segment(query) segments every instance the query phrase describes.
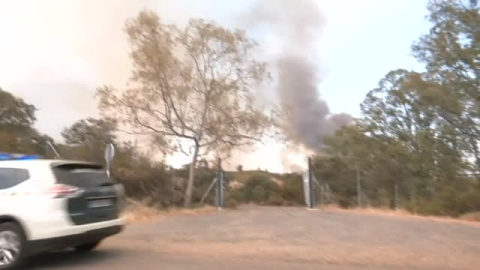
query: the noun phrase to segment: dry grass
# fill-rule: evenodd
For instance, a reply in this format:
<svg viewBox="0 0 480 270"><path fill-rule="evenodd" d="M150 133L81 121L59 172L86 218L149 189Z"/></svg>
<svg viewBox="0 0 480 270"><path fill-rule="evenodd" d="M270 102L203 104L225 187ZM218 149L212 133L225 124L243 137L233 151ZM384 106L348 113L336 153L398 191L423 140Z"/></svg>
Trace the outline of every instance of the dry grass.
<svg viewBox="0 0 480 270"><path fill-rule="evenodd" d="M136 222L147 221L156 216L160 213L157 209L150 207L143 203L129 199L127 202L127 208L124 214L124 217L130 222Z"/></svg>
<svg viewBox="0 0 480 270"><path fill-rule="evenodd" d="M151 220L154 218L158 218L172 216L187 216L198 215L207 213L211 213L217 211L216 207L207 206L199 208L188 209L178 208L171 208L167 210L160 210L153 207L148 206L144 203L133 200L128 200L128 206L126 211L124 215L126 219L130 222L142 222Z"/></svg>
<svg viewBox="0 0 480 270"><path fill-rule="evenodd" d="M321 210L330 211L377 215L386 216L391 216L405 218L413 218L430 220L444 222L452 222L480 226L480 212L475 212L464 215L459 218L431 216L424 216L416 215L403 209L399 210L395 210L382 208L373 208L369 207L345 209L335 205L329 205L321 207ZM205 206L198 208L189 209L179 208L170 208L166 210L161 210L150 207L144 203L132 200L128 200L128 206L125 214L124 215L129 222L142 222L152 220L153 218L157 218L173 216L190 216L216 212L216 208L212 206ZM243 206L249 206L248 205L240 205Z"/></svg>
<svg viewBox="0 0 480 270"><path fill-rule="evenodd" d="M478 212L474 212L466 214L461 216L460 219L463 220L471 222L480 222L480 211Z"/></svg>
<svg viewBox="0 0 480 270"><path fill-rule="evenodd" d="M448 222L461 223L471 225L480 226L480 212L476 212L469 214L463 216L459 218L448 217L434 216L423 216L414 214L403 209L395 210L385 208L359 207L346 209L335 205L330 205L322 208L322 210L333 211L351 212L355 213L388 216L400 217L405 218L413 218L444 222Z"/></svg>
<svg viewBox="0 0 480 270"><path fill-rule="evenodd" d="M361 207L347 208L349 209L342 208L336 205L329 205L321 208L325 210L340 211L344 211L360 213L364 213L381 215L392 216L415 216L415 215L405 210L401 209L397 210L393 210L388 208L381 208L365 207Z"/></svg>

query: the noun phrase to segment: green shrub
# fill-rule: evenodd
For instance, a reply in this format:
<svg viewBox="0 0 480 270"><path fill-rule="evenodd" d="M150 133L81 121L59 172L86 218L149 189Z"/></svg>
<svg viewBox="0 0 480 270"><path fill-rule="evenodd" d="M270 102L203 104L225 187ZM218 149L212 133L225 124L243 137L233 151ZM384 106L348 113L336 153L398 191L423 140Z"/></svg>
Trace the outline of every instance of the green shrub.
<svg viewBox="0 0 480 270"><path fill-rule="evenodd" d="M246 181L243 187L235 191L234 197L238 199L242 199L243 202L250 203L250 202L262 204L266 204L271 196L280 196L280 187L273 181L269 178L263 175L253 175Z"/></svg>
<svg viewBox="0 0 480 270"><path fill-rule="evenodd" d="M266 203L267 205L276 206L288 206L292 204L282 198L281 196L275 195L270 197Z"/></svg>
<svg viewBox="0 0 480 270"><path fill-rule="evenodd" d="M282 177L283 184L281 190L281 198L285 201L292 205L304 204L303 184L301 176L296 174L287 174Z"/></svg>
<svg viewBox="0 0 480 270"><path fill-rule="evenodd" d="M240 204L240 202L232 198L227 198L226 201L226 206L227 208L236 209Z"/></svg>
<svg viewBox="0 0 480 270"><path fill-rule="evenodd" d="M463 220L471 221L480 222L480 211L476 212L474 212L465 214L460 217Z"/></svg>

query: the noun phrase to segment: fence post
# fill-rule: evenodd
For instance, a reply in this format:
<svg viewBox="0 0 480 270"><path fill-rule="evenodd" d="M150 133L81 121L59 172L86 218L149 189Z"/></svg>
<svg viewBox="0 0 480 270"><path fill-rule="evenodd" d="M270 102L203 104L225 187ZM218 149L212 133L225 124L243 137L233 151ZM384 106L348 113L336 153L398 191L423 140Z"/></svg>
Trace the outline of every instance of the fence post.
<svg viewBox="0 0 480 270"><path fill-rule="evenodd" d="M314 208L316 203L315 192L314 193L313 177L312 162L310 156L308 159L308 176L309 194L309 200L310 198L309 206L310 208Z"/></svg>
<svg viewBox="0 0 480 270"><path fill-rule="evenodd" d="M361 184L360 173L357 165L356 167L356 174L357 190L357 202L359 207L363 206L362 205L361 192Z"/></svg>
<svg viewBox="0 0 480 270"><path fill-rule="evenodd" d="M218 168L216 186L216 201L218 210L221 210L224 206L224 194L223 190L224 182L224 173L222 169L221 160L219 157L218 162Z"/></svg>

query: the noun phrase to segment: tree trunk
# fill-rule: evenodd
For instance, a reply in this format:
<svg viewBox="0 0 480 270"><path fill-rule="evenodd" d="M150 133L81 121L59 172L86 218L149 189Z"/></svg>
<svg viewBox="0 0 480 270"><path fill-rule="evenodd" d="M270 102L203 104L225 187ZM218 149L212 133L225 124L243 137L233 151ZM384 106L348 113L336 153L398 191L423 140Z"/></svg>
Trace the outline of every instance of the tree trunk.
<svg viewBox="0 0 480 270"><path fill-rule="evenodd" d="M184 207L186 208L190 208L191 206L192 192L193 192L194 182L195 172L198 155L199 151L199 147L198 143L195 143L195 148L193 157L189 169L189 176L186 190L184 200Z"/></svg>

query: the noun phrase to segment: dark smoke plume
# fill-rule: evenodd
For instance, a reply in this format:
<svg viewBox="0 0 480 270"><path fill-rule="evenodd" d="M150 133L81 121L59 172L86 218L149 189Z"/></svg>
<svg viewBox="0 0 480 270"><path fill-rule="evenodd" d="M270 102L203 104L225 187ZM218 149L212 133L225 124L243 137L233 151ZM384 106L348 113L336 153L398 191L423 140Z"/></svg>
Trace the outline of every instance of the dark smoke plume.
<svg viewBox="0 0 480 270"><path fill-rule="evenodd" d="M276 90L277 96L284 112L284 129L289 139L310 149L316 151L320 150L323 136L333 134L335 130L351 121L352 117L346 114L332 114L326 101L321 98L318 87L321 81L321 75L320 68L317 64L318 54L318 46L323 30L324 24L323 15L315 0L285 0L269 1L259 0L248 15L246 15L248 24L252 27L262 26L274 39L279 47L278 52L274 54L271 63L275 66Z"/></svg>

